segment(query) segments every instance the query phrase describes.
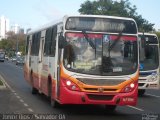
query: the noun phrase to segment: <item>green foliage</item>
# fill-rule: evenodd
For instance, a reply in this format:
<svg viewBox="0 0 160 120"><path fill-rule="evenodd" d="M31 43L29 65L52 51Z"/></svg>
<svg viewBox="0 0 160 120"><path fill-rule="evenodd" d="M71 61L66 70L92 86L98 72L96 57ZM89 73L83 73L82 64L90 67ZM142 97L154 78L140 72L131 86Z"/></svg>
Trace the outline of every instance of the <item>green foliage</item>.
<svg viewBox="0 0 160 120"><path fill-rule="evenodd" d="M119 2L111 0L97 0L92 2L88 0L86 1L82 4L81 5L79 11L81 14L85 14L102 15L118 16L125 17L130 17L134 19L137 23L137 24L139 31L146 32L152 31L154 30L153 26L155 25L151 23L150 23L146 20L140 15L139 16L137 12L136 11L137 9L135 5L133 6L131 6L131 2L130 4L129 0L122 0Z"/></svg>
<svg viewBox="0 0 160 120"><path fill-rule="evenodd" d="M14 44L13 41L8 41L10 40L2 39L4 40L0 41L0 49L4 49L7 50L11 48L12 48L13 44Z"/></svg>
<svg viewBox="0 0 160 120"><path fill-rule="evenodd" d="M160 32L155 32L155 33L158 37L160 40Z"/></svg>
<svg viewBox="0 0 160 120"><path fill-rule="evenodd" d="M8 32L8 38L6 39L1 40L0 43L0 49L1 49L5 50L8 56L10 57L14 55L16 51L18 45L18 51L22 52L23 55L25 52L25 35L23 34L14 34L10 32L9 34Z"/></svg>
<svg viewBox="0 0 160 120"><path fill-rule="evenodd" d="M155 32L156 35L156 34L159 40L159 43L160 43L160 32ZM160 44L159 44L160 45Z"/></svg>

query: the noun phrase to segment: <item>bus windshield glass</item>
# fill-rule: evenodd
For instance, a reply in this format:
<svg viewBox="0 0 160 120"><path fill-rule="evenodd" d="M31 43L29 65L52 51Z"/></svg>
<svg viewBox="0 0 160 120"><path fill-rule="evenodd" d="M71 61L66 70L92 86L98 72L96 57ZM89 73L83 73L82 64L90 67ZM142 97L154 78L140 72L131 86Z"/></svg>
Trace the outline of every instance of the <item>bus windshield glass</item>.
<svg viewBox="0 0 160 120"><path fill-rule="evenodd" d="M159 59L158 46L159 48L158 44L158 40L156 36L148 36L144 35L146 36L139 36L140 40L140 55L139 53L140 57L140 70L144 71L149 70L153 70L158 68L159 64Z"/></svg>
<svg viewBox="0 0 160 120"><path fill-rule="evenodd" d="M65 34L66 39L68 44L67 45L64 49L64 53L63 60L64 66L67 70L80 73L96 75L125 75L133 73L137 70L138 65L137 42L137 36L131 36L119 34L115 35L105 34L85 33L84 32L78 33L69 32Z"/></svg>
<svg viewBox="0 0 160 120"><path fill-rule="evenodd" d="M111 18L104 18L88 17L69 17L67 20L65 28L66 28L66 30L83 31L83 30L87 31L98 32L104 32L117 33L121 32L129 34L137 34L137 31L135 22L130 20L115 19Z"/></svg>

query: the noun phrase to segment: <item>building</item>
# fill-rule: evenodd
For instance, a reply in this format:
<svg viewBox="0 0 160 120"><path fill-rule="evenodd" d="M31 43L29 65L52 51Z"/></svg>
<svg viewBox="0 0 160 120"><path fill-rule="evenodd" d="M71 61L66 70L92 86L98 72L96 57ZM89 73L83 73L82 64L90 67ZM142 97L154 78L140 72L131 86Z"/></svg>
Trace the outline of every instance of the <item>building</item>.
<svg viewBox="0 0 160 120"><path fill-rule="evenodd" d="M24 29L22 28L20 28L19 32L20 34L24 34Z"/></svg>
<svg viewBox="0 0 160 120"><path fill-rule="evenodd" d="M15 33L16 34L24 34L24 29L19 26L18 24L15 24L11 26L11 31Z"/></svg>
<svg viewBox="0 0 160 120"><path fill-rule="evenodd" d="M12 31L16 34L18 34L20 31L20 26L17 24L15 24L11 26L11 31Z"/></svg>
<svg viewBox="0 0 160 120"><path fill-rule="evenodd" d="M3 16L1 16L0 19L0 40L5 39L7 38L7 34L6 34L9 30L9 19L8 19Z"/></svg>

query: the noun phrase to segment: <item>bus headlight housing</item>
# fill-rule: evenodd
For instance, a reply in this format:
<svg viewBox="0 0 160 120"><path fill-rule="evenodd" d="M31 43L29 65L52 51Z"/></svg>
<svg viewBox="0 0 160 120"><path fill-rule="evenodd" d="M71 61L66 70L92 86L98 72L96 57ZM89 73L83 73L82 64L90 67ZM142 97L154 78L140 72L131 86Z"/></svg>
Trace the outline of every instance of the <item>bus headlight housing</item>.
<svg viewBox="0 0 160 120"><path fill-rule="evenodd" d="M66 87L70 90L75 91L80 91L80 88L74 83L70 80L66 79L62 79L62 81L65 87Z"/></svg>
<svg viewBox="0 0 160 120"><path fill-rule="evenodd" d="M158 75L156 73L152 73L150 77L148 78L148 82L153 82L157 80L158 79Z"/></svg>
<svg viewBox="0 0 160 120"><path fill-rule="evenodd" d="M129 84L122 89L122 92L129 93L127 92L132 92L136 87L138 84L138 82L136 81L134 82L133 82Z"/></svg>

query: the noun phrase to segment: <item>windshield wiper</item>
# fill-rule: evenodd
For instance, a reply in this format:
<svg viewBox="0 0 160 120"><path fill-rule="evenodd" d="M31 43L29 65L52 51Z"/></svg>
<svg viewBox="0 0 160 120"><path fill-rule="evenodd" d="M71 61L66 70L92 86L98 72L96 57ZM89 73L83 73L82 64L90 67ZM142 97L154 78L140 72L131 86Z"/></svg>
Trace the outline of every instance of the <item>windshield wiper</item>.
<svg viewBox="0 0 160 120"><path fill-rule="evenodd" d="M85 30L82 30L82 32L85 38L89 44L93 49L96 49L95 45L92 41L88 39L88 36Z"/></svg>
<svg viewBox="0 0 160 120"><path fill-rule="evenodd" d="M121 34L120 32L118 36L114 41L109 47L108 51L111 51L117 43L121 37L122 35L122 31Z"/></svg>
<svg viewBox="0 0 160 120"><path fill-rule="evenodd" d="M101 74L103 74L103 72L108 72L106 73L114 71L112 70L113 64L110 56L110 52L114 47L117 43L122 35L122 32L120 32L118 36L110 46L110 40L109 43L108 51L109 55L107 56L103 56L103 41L102 44L102 64L101 62L102 65Z"/></svg>

